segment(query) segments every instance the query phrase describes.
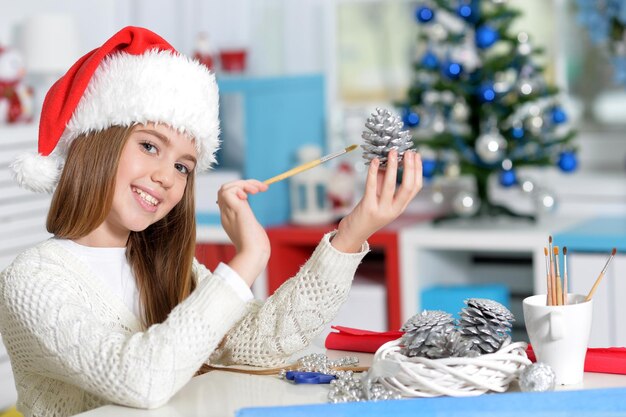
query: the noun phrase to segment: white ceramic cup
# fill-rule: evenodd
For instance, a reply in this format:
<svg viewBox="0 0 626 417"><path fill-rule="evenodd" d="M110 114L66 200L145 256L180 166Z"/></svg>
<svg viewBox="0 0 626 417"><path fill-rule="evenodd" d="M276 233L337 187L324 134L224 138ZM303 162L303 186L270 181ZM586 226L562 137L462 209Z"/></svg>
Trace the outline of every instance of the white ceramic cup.
<svg viewBox="0 0 626 417"><path fill-rule="evenodd" d="M530 341L538 362L546 363L554 370L556 377L556 384L563 385L577 384L583 382L584 364L592 322L592 300L585 302L585 296L578 294L568 294L568 305L558 306L546 306L546 294L530 296L523 300L523 309L525 324Z"/></svg>

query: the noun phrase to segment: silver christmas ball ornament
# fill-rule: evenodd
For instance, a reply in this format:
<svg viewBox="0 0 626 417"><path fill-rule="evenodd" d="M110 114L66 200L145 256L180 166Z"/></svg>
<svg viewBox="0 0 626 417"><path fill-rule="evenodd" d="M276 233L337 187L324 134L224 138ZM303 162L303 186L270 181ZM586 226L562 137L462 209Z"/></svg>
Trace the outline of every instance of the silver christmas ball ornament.
<svg viewBox="0 0 626 417"><path fill-rule="evenodd" d="M482 161L489 164L498 162L503 159L507 146L507 140L501 135L497 129L495 129L485 133L484 133L476 140L475 147L476 154L479 156Z"/></svg>
<svg viewBox="0 0 626 417"><path fill-rule="evenodd" d="M459 102L455 103L452 108L452 116L454 120L460 122L466 122L469 116L469 109L468 105L464 102Z"/></svg>
<svg viewBox="0 0 626 417"><path fill-rule="evenodd" d="M480 205L480 201L475 193L467 191L459 191L455 196L452 202L452 206L454 213L462 217L468 217L474 215L478 210Z"/></svg>
<svg viewBox="0 0 626 417"><path fill-rule="evenodd" d="M528 193L532 193L535 188L535 185L533 181L529 179L521 179L520 182L520 186L523 192Z"/></svg>
<svg viewBox="0 0 626 417"><path fill-rule="evenodd" d="M544 188L538 190L534 193L535 203L536 208L538 212L544 213L548 213L552 212L556 210L557 202L556 198L552 192Z"/></svg>
<svg viewBox="0 0 626 417"><path fill-rule="evenodd" d="M519 385L522 392L539 392L552 391L555 387L556 376L550 365L538 362L533 364L526 366L519 376Z"/></svg>

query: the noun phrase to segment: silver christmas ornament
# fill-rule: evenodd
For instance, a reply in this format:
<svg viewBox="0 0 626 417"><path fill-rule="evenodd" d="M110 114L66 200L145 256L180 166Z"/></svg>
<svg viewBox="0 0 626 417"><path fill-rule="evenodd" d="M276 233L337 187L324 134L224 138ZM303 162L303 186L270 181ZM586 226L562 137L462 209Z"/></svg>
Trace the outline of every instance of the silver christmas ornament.
<svg viewBox="0 0 626 417"><path fill-rule="evenodd" d="M511 312L501 304L493 300L474 298L465 300L467 307L462 309L459 322L460 330L464 337L470 340L484 353L493 353L499 350L502 345L510 343L511 339L510 332L514 318Z"/></svg>
<svg viewBox="0 0 626 417"><path fill-rule="evenodd" d="M445 200L445 196L441 190L434 190L431 195L431 199L434 204L439 206L443 204Z"/></svg>
<svg viewBox="0 0 626 417"><path fill-rule="evenodd" d="M518 43L517 47L517 51L520 55L527 56L532 52L532 46L529 42L529 38L528 34L524 32L520 32L517 37Z"/></svg>
<svg viewBox="0 0 626 417"><path fill-rule="evenodd" d="M546 189L539 189L534 193L535 203L536 208L538 212L547 213L552 212L556 210L557 202L555 197L552 192Z"/></svg>
<svg viewBox="0 0 626 417"><path fill-rule="evenodd" d="M381 167L386 165L389 152L394 149L398 151L398 163L402 160L405 152L414 146L412 138L408 130L402 130L403 124L400 118L392 114L387 109L376 108L376 110L367 120L365 126L368 130L363 132L362 137L366 143L361 146L364 151L363 158L367 160L366 165L368 165L372 159L376 158L380 159Z"/></svg>
<svg viewBox="0 0 626 417"><path fill-rule="evenodd" d="M528 179L521 179L520 182L520 186L522 190L526 193L532 193L535 188L535 186L532 180Z"/></svg>
<svg viewBox="0 0 626 417"><path fill-rule="evenodd" d="M475 147L476 154L479 156L482 161L489 164L498 162L502 160L507 147L507 140L501 135L497 129L493 129L485 133L484 133L476 140Z"/></svg>
<svg viewBox="0 0 626 417"><path fill-rule="evenodd" d="M469 116L469 108L465 102L464 101L460 101L456 103L455 103L452 108L452 116L454 120L460 122L466 122Z"/></svg>
<svg viewBox="0 0 626 417"><path fill-rule="evenodd" d="M476 195L472 192L462 190L456 194L452 202L452 206L454 213L460 216L464 217L468 217L474 215L478 210L480 205L480 201Z"/></svg>
<svg viewBox="0 0 626 417"><path fill-rule="evenodd" d="M554 390L556 382L556 375L550 366L546 364L538 362L527 366L521 373L519 379L519 385L522 392L542 392Z"/></svg>
<svg viewBox="0 0 626 417"><path fill-rule="evenodd" d="M450 314L443 311L435 310L426 310L421 313L414 315L402 326L401 330L406 332L402 338L402 343L404 347L402 351L403 354L410 357L417 356L425 356L424 352L428 347L428 339L436 334L446 334L454 331L454 318Z"/></svg>

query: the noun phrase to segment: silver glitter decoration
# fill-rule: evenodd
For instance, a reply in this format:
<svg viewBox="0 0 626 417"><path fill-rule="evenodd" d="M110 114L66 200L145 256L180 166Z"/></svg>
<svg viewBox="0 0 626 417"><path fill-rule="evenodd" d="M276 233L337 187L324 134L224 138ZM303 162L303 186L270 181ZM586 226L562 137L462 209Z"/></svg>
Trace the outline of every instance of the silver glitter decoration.
<svg viewBox="0 0 626 417"><path fill-rule="evenodd" d="M435 310L426 310L421 313L414 315L402 326L401 330L406 332L401 339L404 346L402 353L406 356L412 357L417 356L426 356L424 351L430 348L429 339L437 335L444 335L454 331L454 319L450 314L443 311Z"/></svg>
<svg viewBox="0 0 626 417"><path fill-rule="evenodd" d="M352 372L348 371L337 378L330 383L330 391L328 395L328 401L332 403L370 401L375 401L395 399L401 399L400 393L394 390L388 389L379 382L373 381L369 378L369 374L365 373L360 377L356 377Z"/></svg>
<svg viewBox="0 0 626 417"><path fill-rule="evenodd" d="M366 143L360 147L364 150L363 157L366 161L366 165L369 165L370 161L375 158L379 158L381 167L386 165L389 151L393 149L397 150L398 154L398 163L402 160L405 152L414 146L409 130L402 130L403 124L399 117L392 114L386 109L377 108L366 121L365 126L369 131L364 131L362 137Z"/></svg>
<svg viewBox="0 0 626 417"><path fill-rule="evenodd" d="M288 369L303 372L317 372L329 375L339 376L351 371L346 371L336 370L337 367L344 367L357 366L359 363L359 358L352 356L346 356L331 361L325 354L311 354L301 357L297 362L297 369ZM282 369L279 373L280 378L284 379L286 376L287 369Z"/></svg>
<svg viewBox="0 0 626 417"><path fill-rule="evenodd" d="M522 392L537 392L552 391L555 387L556 375L550 366L546 364L537 362L528 366L521 372L519 379L519 385Z"/></svg>
<svg viewBox="0 0 626 417"><path fill-rule="evenodd" d="M465 300L467 307L462 309L459 322L461 333L470 340L484 353L494 353L503 345L511 342L510 331L514 317L512 313L505 307L501 304L493 300L474 298Z"/></svg>

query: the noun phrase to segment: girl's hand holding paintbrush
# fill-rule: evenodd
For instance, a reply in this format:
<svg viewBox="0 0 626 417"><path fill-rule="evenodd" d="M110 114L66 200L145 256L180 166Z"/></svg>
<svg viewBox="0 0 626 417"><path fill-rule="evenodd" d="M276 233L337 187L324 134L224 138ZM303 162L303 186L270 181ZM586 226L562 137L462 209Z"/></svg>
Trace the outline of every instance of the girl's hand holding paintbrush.
<svg viewBox="0 0 626 417"><path fill-rule="evenodd" d="M400 186L396 184L398 165L397 151L393 150L389 152L386 169L380 169L380 160L373 159L368 170L364 196L350 213L339 223L337 232L332 241L332 245L338 250L344 252L359 252L364 242L374 233L398 217L405 209L422 187L422 167L420 155L413 151L405 151L403 159L403 177ZM267 191L268 184L255 180L238 180L223 185L218 192L218 204L220 208L223 227L236 248L237 254L229 264L250 286L265 267L270 256L270 246L267 234L254 215L247 201L247 195Z"/></svg>

